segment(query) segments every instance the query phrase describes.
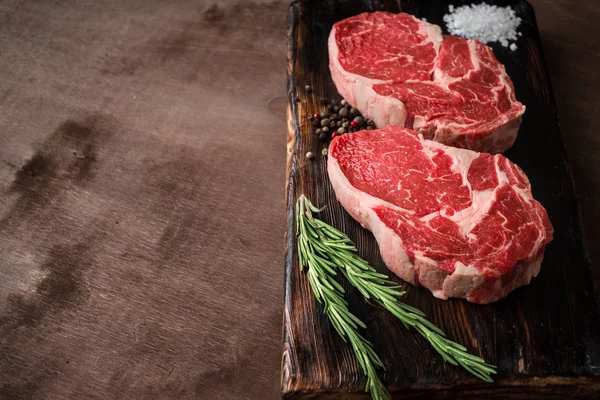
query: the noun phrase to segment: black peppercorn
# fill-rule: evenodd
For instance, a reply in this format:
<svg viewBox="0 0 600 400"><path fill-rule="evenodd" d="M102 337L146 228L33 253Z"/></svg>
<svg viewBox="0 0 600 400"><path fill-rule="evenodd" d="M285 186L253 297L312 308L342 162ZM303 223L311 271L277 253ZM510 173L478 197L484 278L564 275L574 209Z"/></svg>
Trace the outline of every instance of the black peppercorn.
<svg viewBox="0 0 600 400"><path fill-rule="evenodd" d="M325 141L329 138L328 137L327 133L323 132L322 131L319 135L319 140L324 141Z"/></svg>
<svg viewBox="0 0 600 400"><path fill-rule="evenodd" d="M326 127L330 124L330 122L329 118L323 118L321 121L321 126Z"/></svg>

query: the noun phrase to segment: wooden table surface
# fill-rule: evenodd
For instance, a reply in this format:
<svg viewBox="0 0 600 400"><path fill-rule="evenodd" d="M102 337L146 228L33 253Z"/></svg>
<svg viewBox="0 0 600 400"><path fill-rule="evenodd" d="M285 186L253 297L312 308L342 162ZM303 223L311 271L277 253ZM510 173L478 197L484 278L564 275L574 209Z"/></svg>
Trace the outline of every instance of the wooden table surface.
<svg viewBox="0 0 600 400"><path fill-rule="evenodd" d="M279 397L284 250L285 114L285 1L177 1L142 0L92 2L7 0L0 3L0 285L0 399L275 399ZM600 283L600 203L594 200L600 196L600 98L599 5L598 1L533 0L559 112L559 118L581 204L582 218L596 280Z"/></svg>

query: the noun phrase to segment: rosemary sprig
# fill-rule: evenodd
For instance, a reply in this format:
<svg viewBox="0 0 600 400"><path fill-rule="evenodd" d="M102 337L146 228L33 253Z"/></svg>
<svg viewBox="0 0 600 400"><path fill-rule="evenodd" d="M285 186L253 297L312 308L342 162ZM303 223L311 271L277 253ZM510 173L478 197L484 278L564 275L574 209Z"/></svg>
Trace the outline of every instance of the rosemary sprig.
<svg viewBox="0 0 600 400"><path fill-rule="evenodd" d="M320 228L315 224L316 220L312 218L312 211L316 212L321 211L315 207L302 195L298 200L296 206L296 233L298 237L298 249L300 269L307 268L307 274L309 283L317 301L324 305L324 312L335 329L345 342L350 344L357 359L367 378L365 389L376 400L390 400L390 395L377 372L378 369L385 369L381 360L375 352L371 343L358 333L358 327L366 328L365 324L357 317L348 310L348 303L343 299L344 289L333 277L336 275L335 266L323 252L325 248L319 237Z"/></svg>
<svg viewBox="0 0 600 400"><path fill-rule="evenodd" d="M448 339L440 329L427 319L423 312L402 302L397 299L404 294L395 283L389 280L388 276L379 273L364 260L357 255L357 250L353 242L344 233L314 217L311 213L321 211L303 195L298 199L296 214L301 233L306 232L303 239L305 243L299 248L299 252L301 261L308 258L319 259L321 264L327 266L328 273L334 273L338 269L352 285L358 289L365 298L373 300L396 316L407 328L414 327L446 361L454 365L459 365L475 376L487 382L493 382L491 375L496 373L495 366L486 363L482 358L468 353L465 347Z"/></svg>

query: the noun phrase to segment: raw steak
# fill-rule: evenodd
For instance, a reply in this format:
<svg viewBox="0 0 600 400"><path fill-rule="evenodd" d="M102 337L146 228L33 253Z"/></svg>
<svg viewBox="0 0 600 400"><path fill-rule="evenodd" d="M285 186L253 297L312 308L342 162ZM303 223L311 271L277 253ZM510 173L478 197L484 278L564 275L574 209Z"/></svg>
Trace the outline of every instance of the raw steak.
<svg viewBox="0 0 600 400"><path fill-rule="evenodd" d="M516 100L512 83L503 66L496 59L491 49L477 41L442 35L439 27L420 20L408 14L393 14L384 12L362 14L340 21L333 26L329 38L329 65L333 80L340 94L381 128L390 124L415 129L426 138L452 146L486 152L502 152L512 146L516 138L525 107Z"/></svg>
<svg viewBox="0 0 600 400"><path fill-rule="evenodd" d="M345 209L364 227L372 231L379 245L383 260L391 271L412 284L425 286L438 298L460 297L476 303L488 303L500 299L516 288L529 283L539 272L545 246L552 238L553 230L545 210L532 196L529 181L522 170L503 156L458 149L425 139L414 131L395 126L377 130L366 130L336 137L329 146L328 173L337 197Z"/></svg>

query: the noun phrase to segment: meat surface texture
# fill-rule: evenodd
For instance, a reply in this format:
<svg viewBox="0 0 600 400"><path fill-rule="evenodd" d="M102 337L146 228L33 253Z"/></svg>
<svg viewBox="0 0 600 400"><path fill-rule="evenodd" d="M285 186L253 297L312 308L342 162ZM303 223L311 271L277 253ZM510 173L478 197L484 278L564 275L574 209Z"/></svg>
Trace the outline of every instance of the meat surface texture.
<svg viewBox="0 0 600 400"><path fill-rule="evenodd" d="M414 131L395 126L376 130L365 130L335 138L329 146L328 173L337 197L345 209L364 227L372 231L378 243L383 260L389 269L405 281L426 287L438 298L460 297L476 303L488 303L500 299L516 288L529 283L539 272L546 244L551 241L553 230L545 209L533 197L528 179L521 169L499 153L495 155L450 147L424 138Z"/></svg>
<svg viewBox="0 0 600 400"><path fill-rule="evenodd" d="M512 146L516 138L525 106L516 100L513 85L502 64L497 61L491 49L481 42L450 36L443 36L439 27L420 20L408 14L395 14L384 12L359 14L334 24L329 37L329 65L333 80L340 94L379 126L396 125L416 130L428 139L456 147L491 153L502 152Z"/></svg>

